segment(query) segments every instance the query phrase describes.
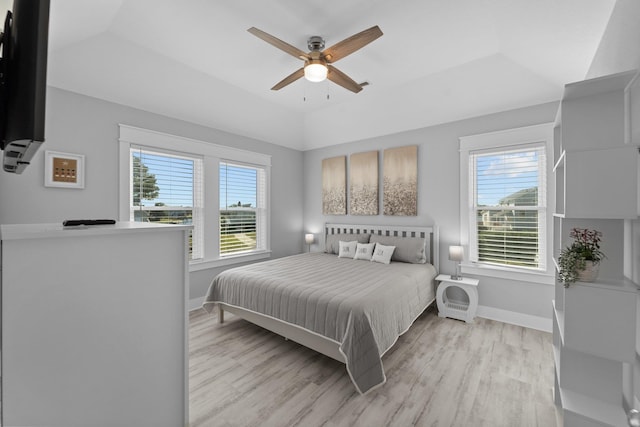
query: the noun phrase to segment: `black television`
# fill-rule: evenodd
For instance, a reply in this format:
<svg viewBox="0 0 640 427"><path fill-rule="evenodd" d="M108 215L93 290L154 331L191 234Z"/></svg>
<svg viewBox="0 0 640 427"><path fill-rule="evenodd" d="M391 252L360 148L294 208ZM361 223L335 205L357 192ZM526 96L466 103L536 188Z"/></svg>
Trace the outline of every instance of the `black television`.
<svg viewBox="0 0 640 427"><path fill-rule="evenodd" d="M3 151L3 169L7 172L20 174L28 165L40 146L45 141L45 117L49 16L50 0L13 0L13 7L7 13L4 25L4 31L1 38L0 81L0 147Z"/></svg>

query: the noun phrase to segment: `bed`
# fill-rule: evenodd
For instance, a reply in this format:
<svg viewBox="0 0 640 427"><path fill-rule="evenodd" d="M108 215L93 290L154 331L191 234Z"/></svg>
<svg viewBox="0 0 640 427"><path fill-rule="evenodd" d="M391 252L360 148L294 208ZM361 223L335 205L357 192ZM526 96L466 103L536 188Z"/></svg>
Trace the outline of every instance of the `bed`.
<svg viewBox="0 0 640 427"><path fill-rule="evenodd" d="M224 271L213 279L202 307L210 312L218 305L220 323L224 323L224 312L227 311L346 364L347 370L358 392L365 393L384 383L386 379L381 358L418 317L435 299L435 279L438 269L438 235L436 227L396 227L363 225L325 224L325 252L311 252L253 264ZM374 243L380 248L395 246L391 262L387 263L343 257L340 250L341 241L360 241L360 250L366 246L365 242Z"/></svg>

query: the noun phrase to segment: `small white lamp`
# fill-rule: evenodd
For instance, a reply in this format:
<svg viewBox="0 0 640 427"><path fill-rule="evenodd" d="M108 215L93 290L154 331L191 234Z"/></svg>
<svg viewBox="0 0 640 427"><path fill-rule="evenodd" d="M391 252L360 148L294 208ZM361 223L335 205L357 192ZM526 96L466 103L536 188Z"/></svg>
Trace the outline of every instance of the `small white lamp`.
<svg viewBox="0 0 640 427"><path fill-rule="evenodd" d="M449 246L449 260L455 261L456 265L455 275L451 275L451 280L462 280L461 270L460 269L460 264L462 260L463 262L464 256L464 250L462 246Z"/></svg>
<svg viewBox="0 0 640 427"><path fill-rule="evenodd" d="M309 234L305 234L305 242L309 247L309 253L310 251L310 246L314 241L314 234L308 233Z"/></svg>

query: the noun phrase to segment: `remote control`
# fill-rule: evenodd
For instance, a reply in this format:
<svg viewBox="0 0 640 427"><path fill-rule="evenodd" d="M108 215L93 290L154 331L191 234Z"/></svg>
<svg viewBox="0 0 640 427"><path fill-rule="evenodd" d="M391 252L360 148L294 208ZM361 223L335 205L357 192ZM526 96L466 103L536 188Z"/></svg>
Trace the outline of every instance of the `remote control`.
<svg viewBox="0 0 640 427"><path fill-rule="evenodd" d="M78 220L67 220L63 221L63 226L68 226L91 225L106 225L115 224L117 221L110 219L96 219L92 220L84 219Z"/></svg>

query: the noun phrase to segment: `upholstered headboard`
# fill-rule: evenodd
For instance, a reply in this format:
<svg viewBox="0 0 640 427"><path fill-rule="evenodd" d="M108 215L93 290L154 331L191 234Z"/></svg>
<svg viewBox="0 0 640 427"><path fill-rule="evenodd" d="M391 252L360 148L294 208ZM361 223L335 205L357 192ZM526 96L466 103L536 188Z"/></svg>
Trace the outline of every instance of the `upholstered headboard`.
<svg viewBox="0 0 640 427"><path fill-rule="evenodd" d="M346 234L356 234L365 233L382 236L403 237L414 237L427 238L426 253L427 261L433 265L439 272L439 238L437 226L399 226L377 225L345 224L325 223L325 235Z"/></svg>

